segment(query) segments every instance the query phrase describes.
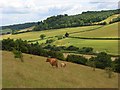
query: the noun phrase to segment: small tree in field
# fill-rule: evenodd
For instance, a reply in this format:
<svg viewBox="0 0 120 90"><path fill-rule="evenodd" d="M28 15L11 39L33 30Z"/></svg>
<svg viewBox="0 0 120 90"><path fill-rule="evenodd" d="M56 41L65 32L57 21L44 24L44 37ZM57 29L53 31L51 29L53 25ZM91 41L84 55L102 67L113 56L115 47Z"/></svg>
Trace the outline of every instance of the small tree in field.
<svg viewBox="0 0 120 90"><path fill-rule="evenodd" d="M42 39L43 39L47 36L45 34L41 34L40 37Z"/></svg>
<svg viewBox="0 0 120 90"><path fill-rule="evenodd" d="M18 58L22 61L20 62L24 62L23 57L23 56L22 52L14 49L13 51L14 57L14 58Z"/></svg>
<svg viewBox="0 0 120 90"><path fill-rule="evenodd" d="M66 32L65 37L69 37L69 33Z"/></svg>

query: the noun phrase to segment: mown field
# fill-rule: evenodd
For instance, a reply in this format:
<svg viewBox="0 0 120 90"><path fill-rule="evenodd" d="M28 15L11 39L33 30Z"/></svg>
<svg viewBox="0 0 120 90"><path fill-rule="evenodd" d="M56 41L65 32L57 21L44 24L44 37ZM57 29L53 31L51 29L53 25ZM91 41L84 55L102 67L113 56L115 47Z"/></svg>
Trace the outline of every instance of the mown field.
<svg viewBox="0 0 120 90"><path fill-rule="evenodd" d="M24 56L24 63L20 62L20 60L19 59L15 59L12 53L11 52L3 51L2 52L2 61L3 75L2 80L3 88L31 88L29 87L36 88L117 88L118 86L118 74L116 73L114 73L112 78L111 79L107 77L107 75L104 70L98 69L95 70L97 71L92 71L92 68L85 66L72 63L68 62L64 62L68 64L67 65L65 68L52 68L50 64L46 62L45 63L46 57L37 56L26 54L22 55ZM63 61L59 61L59 63L61 62Z"/></svg>
<svg viewBox="0 0 120 90"><path fill-rule="evenodd" d="M103 26L102 25L88 26L80 27L68 28L58 29L42 31L37 31L24 33L20 34L12 35L8 34L10 35L2 35L4 36L0 38L3 39L7 39L8 37L11 38L16 39L20 38L24 40L32 41L33 43L37 41L40 43L45 43L47 39L53 39L56 41L51 44L54 45L60 46L60 45L64 46L68 46L72 45L76 46L80 48L85 47L93 47L95 52L105 51L106 52L112 54L116 54L114 55L118 54L118 40L88 40L73 38L64 38L60 40L59 40L54 36L58 36L63 35L67 32L71 35L69 36L76 37L89 37L87 38L91 37L96 38L96 37L103 38L118 38L118 24L120 23L115 23L107 25ZM44 40L40 40L40 36L41 34L45 34L46 36Z"/></svg>
<svg viewBox="0 0 120 90"><path fill-rule="evenodd" d="M71 34L71 36L84 37L99 37L103 38L104 37L113 38L118 37L118 24L120 24L120 21L119 23L115 23L107 25L104 26L96 30L91 31L87 32L77 33Z"/></svg>
<svg viewBox="0 0 120 90"><path fill-rule="evenodd" d="M67 32L71 33L74 32L78 31L77 32L79 31L83 31L96 28L100 27L102 26L97 25L99 26L90 26L82 27L70 28L56 29L52 30L38 31L25 33L13 35L5 35L1 38L5 39L9 37L15 39L22 38L20 39L27 40L33 40L36 39L34 40L41 38L39 36L42 34L44 34L48 37L53 37L59 35L63 35Z"/></svg>
<svg viewBox="0 0 120 90"><path fill-rule="evenodd" d="M108 25L111 20L112 22L112 19L117 18L120 14L116 14L114 15L113 15L104 20L100 21L102 22L96 22L99 23L106 22Z"/></svg>
<svg viewBox="0 0 120 90"><path fill-rule="evenodd" d="M61 46L65 45L63 46L68 46L72 45L76 46L80 48L85 47L93 47L95 52L100 52L104 51L111 54L118 54L118 41L116 40L84 40L71 38L68 38L60 40L54 42L53 45Z"/></svg>

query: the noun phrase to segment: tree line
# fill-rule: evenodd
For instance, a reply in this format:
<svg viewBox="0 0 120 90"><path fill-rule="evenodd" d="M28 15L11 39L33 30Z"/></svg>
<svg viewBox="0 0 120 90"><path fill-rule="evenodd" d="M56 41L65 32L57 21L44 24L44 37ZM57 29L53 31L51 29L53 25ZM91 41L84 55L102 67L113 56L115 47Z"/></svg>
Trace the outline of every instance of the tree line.
<svg viewBox="0 0 120 90"><path fill-rule="evenodd" d="M120 9L116 9L118 10L114 10L100 11L90 11L84 12L81 14L69 16L67 14L54 16L50 17L45 20L38 22L38 26L37 24L36 27L32 30L37 31L43 30L54 29L64 28L71 27L86 26L93 25L93 23L102 21L103 20L107 18L112 15L117 14L119 13ZM99 24L104 25L107 23L105 22Z"/></svg>
<svg viewBox="0 0 120 90"><path fill-rule="evenodd" d="M40 46L38 42L29 44L26 40L24 42L22 39L18 39L14 40L9 38L7 39L3 39L2 42L2 50L12 51L16 50L22 52L22 53L26 53L36 55L48 57L48 56L60 59L60 60L64 60L64 57L62 53L58 51L56 51L44 50L41 45Z"/></svg>
<svg viewBox="0 0 120 90"><path fill-rule="evenodd" d="M106 67L108 71L111 70L116 71L114 72L119 72L120 74L120 57L116 58L113 62L111 59L111 56L104 52L101 52L96 55L96 57L92 57L89 59L85 58L84 56L74 55L70 54L72 55L69 55L65 58L62 52L58 51L49 50L45 49L40 45L37 42L33 44L34 43L29 44L26 40L24 42L22 39L18 39L14 40L9 38L7 39L3 39L2 42L2 50L13 51L15 55L15 57L21 58L22 63L23 61L23 55L22 57L21 53L26 53L36 55L48 57L52 57L56 58L60 60L64 60L66 61L75 63L89 66L95 68L93 69L98 68L105 69ZM71 47L72 46L68 47L71 48ZM86 47L82 48L85 49L85 48ZM90 47L89 49L91 49Z"/></svg>
<svg viewBox="0 0 120 90"><path fill-rule="evenodd" d="M0 28L5 29L9 29L7 28L14 30L18 30L28 28L33 26L37 24L36 22L33 22L29 23L17 24L5 26L1 26Z"/></svg>

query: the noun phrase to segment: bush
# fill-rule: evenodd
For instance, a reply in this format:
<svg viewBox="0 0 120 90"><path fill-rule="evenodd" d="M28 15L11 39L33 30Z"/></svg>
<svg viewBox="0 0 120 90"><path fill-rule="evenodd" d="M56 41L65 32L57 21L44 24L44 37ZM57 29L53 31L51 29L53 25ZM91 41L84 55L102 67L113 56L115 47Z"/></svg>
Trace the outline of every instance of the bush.
<svg viewBox="0 0 120 90"><path fill-rule="evenodd" d="M68 55L66 59L66 61L73 62L74 63L86 65L87 59L85 57L77 55Z"/></svg>
<svg viewBox="0 0 120 90"><path fill-rule="evenodd" d="M104 69L106 67L111 67L111 65L112 61L110 56L108 55L106 54L108 53L102 52L98 54L96 58L95 56L96 66L97 68L101 68Z"/></svg>
<svg viewBox="0 0 120 90"><path fill-rule="evenodd" d="M56 40L50 39L48 40L46 40L46 44L54 42Z"/></svg>
<svg viewBox="0 0 120 90"><path fill-rule="evenodd" d="M80 50L79 49L79 48L71 45L71 46L68 47L67 50L74 51Z"/></svg>
<svg viewBox="0 0 120 90"><path fill-rule="evenodd" d="M91 47L83 47L83 48L78 50L79 53L93 53L93 48Z"/></svg>
<svg viewBox="0 0 120 90"><path fill-rule="evenodd" d="M43 39L47 36L45 34L41 34L40 37L42 39Z"/></svg>
<svg viewBox="0 0 120 90"><path fill-rule="evenodd" d="M59 40L63 39L63 36L61 35L56 37L58 37L58 41Z"/></svg>
<svg viewBox="0 0 120 90"><path fill-rule="evenodd" d="M120 57L118 58L116 58L114 62L113 60L113 67L114 71L120 73Z"/></svg>
<svg viewBox="0 0 120 90"><path fill-rule="evenodd" d="M69 33L66 32L65 35L65 37L69 37Z"/></svg>
<svg viewBox="0 0 120 90"><path fill-rule="evenodd" d="M63 53L56 51L48 51L48 56L50 56L54 58L61 59L59 60L64 60L64 57Z"/></svg>

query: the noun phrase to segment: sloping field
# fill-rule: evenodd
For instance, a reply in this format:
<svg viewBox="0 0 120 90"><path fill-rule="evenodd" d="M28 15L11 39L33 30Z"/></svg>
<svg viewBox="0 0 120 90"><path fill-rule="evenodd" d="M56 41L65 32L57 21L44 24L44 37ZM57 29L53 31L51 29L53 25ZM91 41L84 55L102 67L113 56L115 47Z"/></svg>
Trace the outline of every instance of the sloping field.
<svg viewBox="0 0 120 90"><path fill-rule="evenodd" d="M113 15L102 21L100 22L107 22L105 23L109 24L109 22L113 20L113 19L118 17L119 15L120 17L120 14L117 14Z"/></svg>
<svg viewBox="0 0 120 90"><path fill-rule="evenodd" d="M9 37L10 38L16 39L20 38L26 40L30 40L33 39L31 40L35 39L39 39L39 37L41 34L45 34L47 37L51 37L52 35L52 37L58 35L63 35L67 32L69 32L70 33L83 31L93 29L100 27L102 26L97 25L99 26L89 26L81 27L71 28L57 29L51 30L41 31L29 32L20 34L12 35L5 35L1 38L5 39Z"/></svg>
<svg viewBox="0 0 120 90"><path fill-rule="evenodd" d="M2 56L3 54L3 60L2 58L3 66L2 64L3 76L2 82L3 84L3 88L16 88L14 87L21 88L31 87L34 88L73 88L110 88L117 88L118 86L118 74L116 73L114 73L112 78L110 80L107 76L107 75L104 70L98 69L95 70L97 71L91 71L93 70L89 67L81 65L71 63L67 62L66 61L67 65L65 68L52 68L49 63L45 62L46 58L45 57L37 56L26 54L24 54L24 63L20 62L20 60L19 59L15 59L12 53L11 52L3 51ZM60 61L59 62L60 64Z"/></svg>
<svg viewBox="0 0 120 90"><path fill-rule="evenodd" d="M96 30L91 31L87 32L77 33L73 34L75 33L71 34L71 36L80 37L106 37L111 38L109 37L115 38L113 37L118 37L118 24L120 24L120 21L119 23L115 23L107 25L106 25L103 27Z"/></svg>
<svg viewBox="0 0 120 90"><path fill-rule="evenodd" d="M27 31L27 30L31 31L35 26L33 26L31 27L19 30L18 32L20 32Z"/></svg>
<svg viewBox="0 0 120 90"><path fill-rule="evenodd" d="M109 53L110 54L114 54L118 55L118 41L116 40L89 40L79 39L71 38L67 38L65 39L64 39L53 42L53 45L62 46L70 46L71 45L76 46L80 48L85 47L93 47L95 52L99 52L97 51L102 52L103 51Z"/></svg>

